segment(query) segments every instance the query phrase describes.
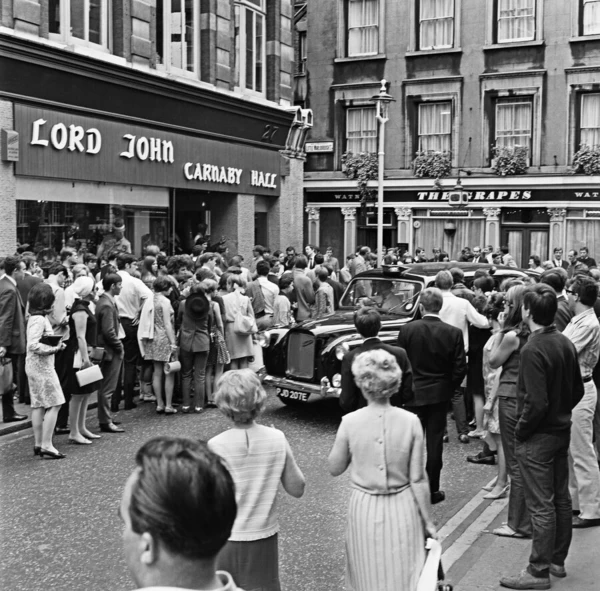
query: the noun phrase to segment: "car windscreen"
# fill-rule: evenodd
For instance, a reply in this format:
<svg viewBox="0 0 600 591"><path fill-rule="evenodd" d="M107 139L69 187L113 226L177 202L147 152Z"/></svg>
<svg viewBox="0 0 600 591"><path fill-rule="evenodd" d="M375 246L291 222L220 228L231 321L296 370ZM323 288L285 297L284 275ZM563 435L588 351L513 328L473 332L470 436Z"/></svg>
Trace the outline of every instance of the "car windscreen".
<svg viewBox="0 0 600 591"><path fill-rule="evenodd" d="M402 316L409 316L413 314L417 298L421 288L421 283L383 278L361 278L352 280L348 286L340 302L340 307L349 308L358 308L364 306L372 306L384 313Z"/></svg>

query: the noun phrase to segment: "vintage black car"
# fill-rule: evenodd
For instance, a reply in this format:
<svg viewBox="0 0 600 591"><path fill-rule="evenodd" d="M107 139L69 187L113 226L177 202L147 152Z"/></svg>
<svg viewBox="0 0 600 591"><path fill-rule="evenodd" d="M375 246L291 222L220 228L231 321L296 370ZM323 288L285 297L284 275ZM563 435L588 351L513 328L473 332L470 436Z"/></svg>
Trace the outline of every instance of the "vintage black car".
<svg viewBox="0 0 600 591"><path fill-rule="evenodd" d="M381 312L382 328L380 334L381 340L392 344L396 342L399 328L404 324L420 317L418 305L421 289L432 286L436 275L441 270L459 266L465 273L465 285L470 286L477 269L489 269L498 287L503 280L509 277L522 277L537 273L508 267L466 263L419 263L410 265L392 265L358 274L351 281L346 289L335 314L318 320L308 320L291 328L274 328L261 335L263 349L264 367L260 373L264 384L275 387L279 397L285 404L294 404L308 401L310 397L339 397L341 377L340 373L341 361L346 352L362 343L363 339L356 331L353 320L354 311L365 305L375 306Z"/></svg>

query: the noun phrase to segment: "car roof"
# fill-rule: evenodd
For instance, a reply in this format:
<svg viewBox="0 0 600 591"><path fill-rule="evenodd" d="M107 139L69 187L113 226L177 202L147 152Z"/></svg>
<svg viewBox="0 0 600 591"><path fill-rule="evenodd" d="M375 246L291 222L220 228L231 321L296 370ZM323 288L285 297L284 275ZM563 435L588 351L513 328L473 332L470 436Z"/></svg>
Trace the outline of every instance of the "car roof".
<svg viewBox="0 0 600 591"><path fill-rule="evenodd" d="M434 277L439 272L443 270L449 270L453 268L458 268L462 270L466 276L472 276L476 271L481 269L490 271L490 274L495 276L528 275L538 278L540 273L530 270L520 269L503 265L495 265L484 263L448 262L433 262L431 263L421 263L405 264L385 265L381 268L369 270L356 275L355 278L384 278L388 279L397 278L422 278L424 279Z"/></svg>

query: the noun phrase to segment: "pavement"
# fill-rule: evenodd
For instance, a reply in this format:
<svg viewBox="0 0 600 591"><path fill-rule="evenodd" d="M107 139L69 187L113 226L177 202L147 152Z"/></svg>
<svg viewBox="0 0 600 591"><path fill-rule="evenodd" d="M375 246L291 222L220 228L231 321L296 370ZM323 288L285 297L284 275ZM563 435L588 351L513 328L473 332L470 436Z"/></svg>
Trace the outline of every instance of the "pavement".
<svg viewBox="0 0 600 591"><path fill-rule="evenodd" d="M166 434L209 438L229 427L228 423L216 409L199 415L157 416L150 404L141 404L136 410L118 413L126 432L118 435L105 435L90 446L66 445L67 435L57 436L54 444L69 457L61 462L42 461L32 455L30 422L0 424L0 551L0 589L10 591L47 591L129 589L134 588L121 553L121 526L117 514L122 487L132 467L135 450L152 435ZM341 416L335 401L324 401L300 407L285 407L271 394L262 422L284 430L307 481L307 491L301 501L280 495L280 568L282 587L290 591L311 591L316 588L334 591L344 590L344 533L349 491L348 475L333 479L328 474L325 463ZM457 591L498 591L501 576L518 572L527 565L531 541L496 537L490 531L507 519L507 499L487 501L481 488L493 478L496 467L467 464L463 457L480 449L477 441L464 445L457 443L453 424L449 422L450 442L445 448L442 484L448 499L432 508L443 549L442 561L447 574L446 581ZM566 565L568 577L552 580L553 590L600 591L600 527L574 531L571 549ZM89 412L89 427L96 428L96 411ZM30 416L30 408L17 405L18 411Z"/></svg>

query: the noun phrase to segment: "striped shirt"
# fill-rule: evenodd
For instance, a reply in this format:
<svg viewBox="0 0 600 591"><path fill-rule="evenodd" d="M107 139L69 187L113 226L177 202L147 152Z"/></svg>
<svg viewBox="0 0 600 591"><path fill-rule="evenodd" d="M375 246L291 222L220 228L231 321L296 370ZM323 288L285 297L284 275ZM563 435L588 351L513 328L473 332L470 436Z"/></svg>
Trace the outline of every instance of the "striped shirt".
<svg viewBox="0 0 600 591"><path fill-rule="evenodd" d="M286 439L284 434L277 429L255 424L248 429L232 428L211 439L208 444L211 449L224 459L235 483L237 507L237 515L229 541L251 541L269 537L277 533L279 528L276 507L276 497L279 484L286 463Z"/></svg>

